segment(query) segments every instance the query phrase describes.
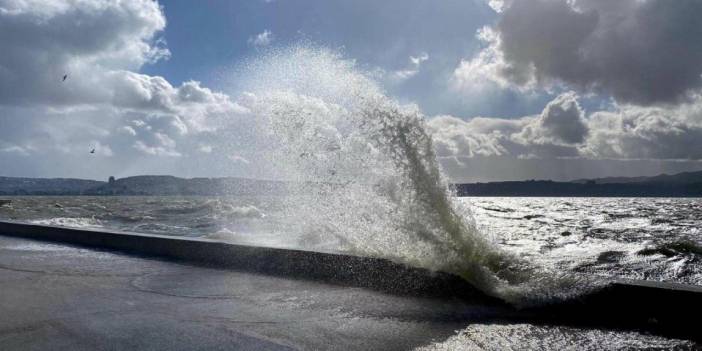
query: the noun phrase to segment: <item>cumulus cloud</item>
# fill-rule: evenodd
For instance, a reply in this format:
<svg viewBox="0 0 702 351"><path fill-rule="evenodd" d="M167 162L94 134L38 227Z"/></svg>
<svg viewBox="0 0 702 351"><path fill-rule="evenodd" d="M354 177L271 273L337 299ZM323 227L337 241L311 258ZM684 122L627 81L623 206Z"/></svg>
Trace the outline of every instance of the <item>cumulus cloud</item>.
<svg viewBox="0 0 702 351"><path fill-rule="evenodd" d="M699 97L692 102L672 109L658 108L648 108L636 106L622 106L614 111L604 111L593 113L590 117L591 134L586 145L581 149L583 156L599 158L634 159L702 160L702 101Z"/></svg>
<svg viewBox="0 0 702 351"><path fill-rule="evenodd" d="M504 7L504 0L488 0L488 5L495 11L499 13L503 11Z"/></svg>
<svg viewBox="0 0 702 351"><path fill-rule="evenodd" d="M142 141L138 141L134 143L134 148L148 155L159 156L180 157L181 155L179 152L173 149L174 144L163 146L165 145L148 145Z"/></svg>
<svg viewBox="0 0 702 351"><path fill-rule="evenodd" d="M538 82L543 88L563 84L571 88L613 95L619 102L648 105L686 101L702 87L702 42L698 39L702 34L702 25L698 18L702 13L702 2L691 0L670 1L664 0L520 0L493 2L501 11L499 20L493 29L495 36L484 51L475 58L462 62L457 71L456 76L485 71L496 81L505 80L522 87Z"/></svg>
<svg viewBox="0 0 702 351"><path fill-rule="evenodd" d="M72 1L62 0L40 1L5 1L0 1L0 49L4 53L0 57L0 104L73 104L107 102L115 91L113 84L125 80L125 70L136 70L144 64L169 56L169 52L158 45L157 34L165 27L166 21L157 3L148 0L112 1ZM66 81L61 79L67 74Z"/></svg>
<svg viewBox="0 0 702 351"><path fill-rule="evenodd" d="M587 116L578 103L576 94L569 92L559 96L549 103L540 115L512 119L490 118L476 118L466 121L451 116L441 116L430 119L427 124L434 139L437 155L444 158L504 157L522 159L576 158L594 160L641 160L696 161L702 160L702 97L696 97L693 101L674 108L646 107L630 105L618 105L609 111L597 111Z"/></svg>
<svg viewBox="0 0 702 351"><path fill-rule="evenodd" d="M427 125L433 137L437 155L441 157L464 157L509 155L512 151L510 145L515 144L510 141L511 134L522 129L523 121L485 118L476 118L466 121L450 116L437 116L428 121Z"/></svg>
<svg viewBox="0 0 702 351"><path fill-rule="evenodd" d="M258 34L253 36L248 39L248 43L249 45L258 46L266 46L270 45L273 40L273 35L271 31L269 30L264 30L264 31Z"/></svg>
<svg viewBox="0 0 702 351"><path fill-rule="evenodd" d="M577 101L577 97L572 91L559 96L549 103L539 116L528 116L517 119L485 118L476 118L466 121L453 117L445 116L436 117L428 121L428 126L434 138L438 156L446 157L505 156L524 158L549 157L570 157L578 155L578 146L584 142L589 132L583 112Z"/></svg>
<svg viewBox="0 0 702 351"><path fill-rule="evenodd" d="M525 77L517 84L511 80L507 73L509 68L503 53L500 49L501 41L499 34L492 27L484 27L477 31L476 38L482 43L484 47L477 55L470 59L465 59L461 60L458 66L454 71L450 81L450 85L452 89L468 95L478 94L486 90L495 89L510 89L523 93L528 92L535 87L536 81L529 76Z"/></svg>
<svg viewBox="0 0 702 351"><path fill-rule="evenodd" d="M167 24L159 4L152 0L68 0L20 1L0 0L0 71L0 109L3 119L18 118L40 130L53 118L62 119L69 115L75 121L80 120L80 129L58 128L25 135L25 143L38 145L32 149L24 147L24 154L42 150L62 150L67 153L84 149L87 144L94 144L98 155L108 156L131 149L153 156L180 156L179 141L185 136L212 131L222 119L240 109L227 95L209 89L194 80L175 86L162 77L137 73L142 66L168 58L170 53L159 36ZM103 131L84 136L86 128ZM13 138L1 134L0 138Z"/></svg>
<svg viewBox="0 0 702 351"><path fill-rule="evenodd" d="M127 134L132 136L136 136L137 134L134 128L130 126L124 126L119 129L119 131L120 131Z"/></svg>
<svg viewBox="0 0 702 351"><path fill-rule="evenodd" d="M577 94L570 92L559 96L548 104L539 117L535 119L530 123L526 124L524 128L517 136L526 142L532 143L543 144L569 145L582 143L585 139L588 133L588 127L584 118L584 113L577 101Z"/></svg>

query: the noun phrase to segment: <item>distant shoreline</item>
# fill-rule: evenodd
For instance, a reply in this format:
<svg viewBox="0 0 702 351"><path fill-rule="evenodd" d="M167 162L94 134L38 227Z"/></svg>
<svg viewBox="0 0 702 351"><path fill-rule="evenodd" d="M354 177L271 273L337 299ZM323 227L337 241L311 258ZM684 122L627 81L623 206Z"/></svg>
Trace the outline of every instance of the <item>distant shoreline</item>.
<svg viewBox="0 0 702 351"><path fill-rule="evenodd" d="M702 183L678 184L660 182L624 183L608 183L604 184L542 181L522 181L518 182L502 182L455 184L457 196L488 197L606 197L685 197L691 198L702 197Z"/></svg>
<svg viewBox="0 0 702 351"><path fill-rule="evenodd" d="M182 178L171 176L154 176L146 175L116 179L112 177L105 181L59 178L32 178L0 177L0 196L178 196L248 196L265 194L274 195L288 194L289 182L228 177L224 178ZM650 177L583 179L566 182L559 182L547 180L533 180L452 184L457 196L464 197L654 197L660 198L669 197L691 198L702 197L702 171Z"/></svg>

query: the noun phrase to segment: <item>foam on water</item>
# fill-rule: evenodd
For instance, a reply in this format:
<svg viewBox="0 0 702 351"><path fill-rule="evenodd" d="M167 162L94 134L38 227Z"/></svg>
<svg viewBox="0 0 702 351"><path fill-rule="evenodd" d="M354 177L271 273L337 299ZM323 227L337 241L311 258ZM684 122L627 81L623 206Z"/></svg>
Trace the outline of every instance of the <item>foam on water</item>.
<svg viewBox="0 0 702 351"><path fill-rule="evenodd" d="M103 227L99 220L92 217L89 218L85 217L74 218L70 217L55 217L55 218L35 220L29 222L33 224L43 225L60 226L77 228L92 229L98 229Z"/></svg>
<svg viewBox="0 0 702 351"><path fill-rule="evenodd" d="M564 298L588 289L593 284L555 272L546 272L498 249L477 230L467 207L455 201L438 164L423 116L415 106L401 104L385 96L379 86L352 62L331 51L307 45L303 45L269 53L250 65L243 84L246 89L238 101L254 121L259 151L277 177L291 181L292 192L299 196L282 198L283 206L298 228L288 228L291 233L304 233L297 239L304 248L317 249L330 247L355 254L381 257L415 266L451 272L461 276L483 291L516 304L528 304L556 298Z"/></svg>

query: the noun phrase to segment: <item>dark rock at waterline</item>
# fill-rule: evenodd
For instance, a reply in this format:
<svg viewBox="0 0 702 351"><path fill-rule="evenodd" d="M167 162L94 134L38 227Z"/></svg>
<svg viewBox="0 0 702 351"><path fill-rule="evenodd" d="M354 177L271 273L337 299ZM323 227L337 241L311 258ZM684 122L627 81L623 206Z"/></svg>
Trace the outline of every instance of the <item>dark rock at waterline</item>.
<svg viewBox="0 0 702 351"><path fill-rule="evenodd" d="M650 256L658 254L662 255L666 257L672 257L676 256L677 253L673 250L669 248L663 247L656 247L652 248L649 248L643 249L637 252L638 255L645 256Z"/></svg>
<svg viewBox="0 0 702 351"><path fill-rule="evenodd" d="M637 252L638 255L645 256L649 256L658 254L662 255L666 257L673 257L682 254L691 254L702 255L702 247L692 242L688 241L677 241L679 242L674 242L655 247L651 247L643 249Z"/></svg>
<svg viewBox="0 0 702 351"><path fill-rule="evenodd" d="M667 218L655 218L651 220L651 222L653 225L658 224L670 224L675 222L671 219Z"/></svg>
<svg viewBox="0 0 702 351"><path fill-rule="evenodd" d="M484 207L482 208L488 211L492 211L505 213L514 212L514 210L512 209L507 208L491 207Z"/></svg>
<svg viewBox="0 0 702 351"><path fill-rule="evenodd" d="M11 204L11 200L0 199L0 207L4 206L9 205Z"/></svg>

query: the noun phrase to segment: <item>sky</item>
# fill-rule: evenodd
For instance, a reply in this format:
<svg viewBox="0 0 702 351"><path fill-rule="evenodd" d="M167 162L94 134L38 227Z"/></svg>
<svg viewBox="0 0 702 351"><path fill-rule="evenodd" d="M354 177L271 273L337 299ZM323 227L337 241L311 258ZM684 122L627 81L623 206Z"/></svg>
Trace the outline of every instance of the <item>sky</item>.
<svg viewBox="0 0 702 351"><path fill-rule="evenodd" d="M442 167L453 181L485 181L535 179L567 180L588 177L652 175L702 169L702 21L702 2L695 0L440 0L339 0L157 1L147 0L0 0L0 176L105 178L145 174L170 174L187 177L204 176L262 177L256 159L245 151L252 147L244 132L227 134L217 130L224 124L243 130L251 127L242 118L242 72L261 57L299 45L330 50L375 81L391 99L416 106L423 114Z"/></svg>

